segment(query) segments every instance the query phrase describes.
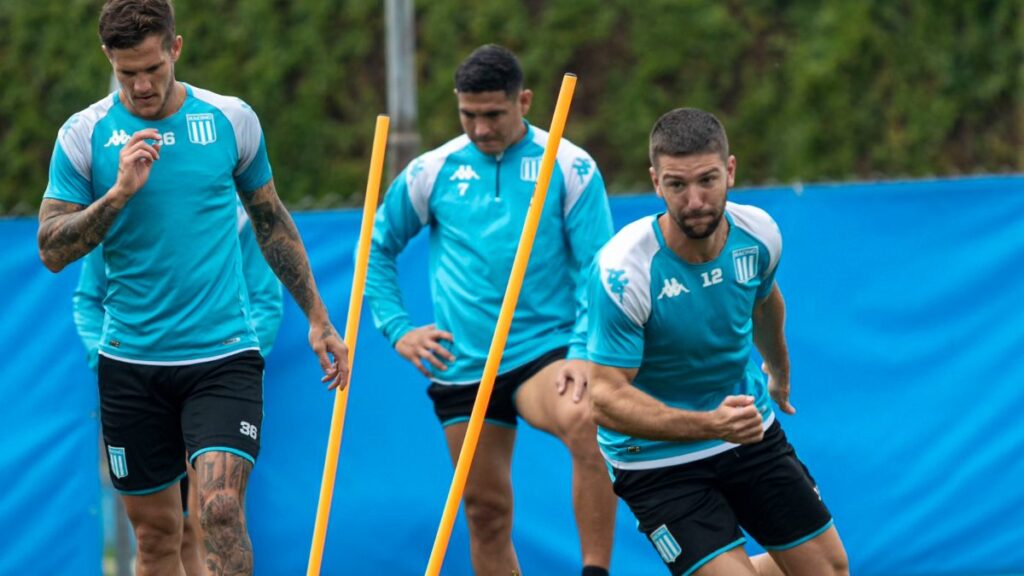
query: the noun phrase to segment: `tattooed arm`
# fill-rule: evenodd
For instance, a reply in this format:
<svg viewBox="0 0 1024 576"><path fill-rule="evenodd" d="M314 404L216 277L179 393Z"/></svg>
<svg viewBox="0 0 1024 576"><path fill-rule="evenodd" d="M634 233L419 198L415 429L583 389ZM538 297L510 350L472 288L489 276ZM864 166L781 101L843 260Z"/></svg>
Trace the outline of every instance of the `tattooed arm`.
<svg viewBox="0 0 1024 576"><path fill-rule="evenodd" d="M45 266L53 272L58 272L75 260L85 255L101 242L124 206L147 181L154 161L159 160L160 135L154 128L135 132L120 152L117 180L112 188L98 200L89 206L47 198L41 204L39 218L38 243L40 256Z"/></svg>
<svg viewBox="0 0 1024 576"><path fill-rule="evenodd" d="M125 204L105 195L98 201L87 207L83 205L51 199L44 199L40 208L38 237L39 253L45 266L52 272L59 272L70 263L87 254L100 243Z"/></svg>
<svg viewBox="0 0 1024 576"><path fill-rule="evenodd" d="M348 379L348 350L346 344L341 340L329 319L327 311L318 292L304 246L292 219L280 200L272 179L267 184L253 191L239 194L248 213L253 229L267 263L291 294L308 319L310 325L309 342L318 357L325 375L322 381L331 383L328 389L344 388Z"/></svg>

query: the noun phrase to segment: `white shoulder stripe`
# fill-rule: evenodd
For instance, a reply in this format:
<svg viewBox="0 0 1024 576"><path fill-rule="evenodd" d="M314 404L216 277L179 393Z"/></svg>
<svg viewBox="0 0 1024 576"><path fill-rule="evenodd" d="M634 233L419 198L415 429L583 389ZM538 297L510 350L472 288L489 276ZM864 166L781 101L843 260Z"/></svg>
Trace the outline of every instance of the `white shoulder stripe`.
<svg viewBox="0 0 1024 576"><path fill-rule="evenodd" d="M107 115L115 103L116 93L112 93L103 99L93 104L88 108L77 113L69 118L59 132L58 141L64 153L80 176L91 182L92 138L96 124Z"/></svg>
<svg viewBox="0 0 1024 576"><path fill-rule="evenodd" d="M258 151L262 137L262 130L256 113L243 101L237 97L221 95L208 90L189 85L195 98L214 107L224 114L233 128L238 155L238 164L234 172L235 177L242 174L250 165L255 158Z"/></svg>
<svg viewBox="0 0 1024 576"><path fill-rule="evenodd" d="M563 216L568 215L590 183L597 170L595 161L587 152L567 139L563 138L560 143L556 159L557 164L563 176L566 191L563 203ZM546 148L550 133L533 126L533 140L536 145Z"/></svg>
<svg viewBox="0 0 1024 576"><path fill-rule="evenodd" d="M661 248L654 231L654 216L648 216L627 225L612 238L601 251L598 258L602 283L607 294L632 321L639 326L643 326L648 321L651 311L650 269L654 257Z"/></svg>
<svg viewBox="0 0 1024 576"><path fill-rule="evenodd" d="M249 221L248 215L240 200L236 194L236 233L241 234L245 226Z"/></svg>
<svg viewBox="0 0 1024 576"><path fill-rule="evenodd" d="M410 164L405 173L406 183L411 203L422 225L427 225L430 219L429 208L429 201L438 175L450 155L466 147L470 142L469 137L463 134L435 149L421 155Z"/></svg>
<svg viewBox="0 0 1024 576"><path fill-rule="evenodd" d="M766 274L774 271L781 257L782 245L781 233L775 221L763 209L753 206L736 204L728 201L727 209L736 225L765 245L769 253L769 265L765 272Z"/></svg>

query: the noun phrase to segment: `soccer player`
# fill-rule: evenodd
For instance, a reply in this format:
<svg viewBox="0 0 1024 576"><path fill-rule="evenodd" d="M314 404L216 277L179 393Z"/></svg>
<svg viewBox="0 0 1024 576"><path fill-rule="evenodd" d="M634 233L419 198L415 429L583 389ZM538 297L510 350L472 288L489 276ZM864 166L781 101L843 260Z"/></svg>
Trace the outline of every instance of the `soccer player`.
<svg viewBox="0 0 1024 576"><path fill-rule="evenodd" d="M258 453L262 411L262 359L252 323L240 258L235 199L240 196L267 262L289 290L310 322L309 340L332 390L347 381L347 348L336 333L320 297L299 234L276 192L257 114L237 98L222 96L175 80L175 67L184 41L175 31L173 10L168 0L108 0L101 9L98 34L122 89L69 118L59 133L39 214L39 254L47 268L56 272L101 244L108 283L98 365L102 428L114 487L120 491L137 540L137 574L180 574L181 505L178 483L185 474L184 453L197 471L198 511L210 573L251 574L252 552L244 515L244 489Z"/></svg>
<svg viewBox="0 0 1024 576"><path fill-rule="evenodd" d="M244 208L237 201L236 208L243 273L251 310L250 319L259 341L261 354L265 359L272 349L282 319L283 305L281 286L264 259ZM95 373L98 365L98 349L104 316L103 305L107 284L101 245L84 257L78 284L73 297L74 319L79 335L85 347L88 365ZM190 515L188 511L198 509L198 495L196 489L189 490L189 484L195 485L194 469L186 465L187 475L179 482L184 519L180 553L186 576L203 576L204 554L201 548L200 528L195 514Z"/></svg>
<svg viewBox="0 0 1024 576"><path fill-rule="evenodd" d="M591 400L599 431L599 444L613 474L614 491L630 506L644 532L673 574L726 575L779 574L816 576L847 573L847 558L831 515L820 498L814 481L789 444L769 402L769 396L785 414L796 413L790 402L790 365L784 334L784 301L774 278L783 245L777 225L762 209L727 202L727 190L734 185L736 158L730 155L725 130L712 114L693 109L676 109L659 118L650 135L651 180L667 210L627 225L602 249L591 272L588 348L593 367L590 374ZM770 553L751 560L744 552L742 527ZM768 382L751 359L752 344L762 354Z"/></svg>
<svg viewBox="0 0 1024 576"><path fill-rule="evenodd" d="M523 73L515 56L505 48L488 44L471 53L455 73L455 93L464 134L414 160L390 186L375 224L366 291L376 325L398 351L432 382L427 390L444 431L452 461L458 459L537 177L548 134L524 121L532 100L532 91L523 88ZM464 496L475 573L506 576L520 570L511 538L513 500L510 467L518 417L564 442L573 460L573 498L586 575L607 574L613 534L615 499L595 441L586 387L586 270L600 246L612 236L612 224L602 177L590 155L563 139L515 315ZM413 327L397 285L396 257L423 227L430 227L430 272L435 324Z"/></svg>

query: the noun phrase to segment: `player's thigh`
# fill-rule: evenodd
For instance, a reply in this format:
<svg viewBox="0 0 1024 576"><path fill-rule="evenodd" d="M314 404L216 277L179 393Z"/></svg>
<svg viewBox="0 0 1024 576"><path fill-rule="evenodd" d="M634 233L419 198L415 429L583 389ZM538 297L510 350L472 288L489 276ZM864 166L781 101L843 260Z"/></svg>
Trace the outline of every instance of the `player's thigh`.
<svg viewBox="0 0 1024 576"><path fill-rule="evenodd" d="M208 452L230 453L247 460L254 465L259 452L263 410L263 360L257 351L247 351L219 360L182 368L183 377L190 383L189 392L183 402L181 417L182 430L190 461L195 466L199 456Z"/></svg>
<svg viewBox="0 0 1024 576"><path fill-rule="evenodd" d="M246 457L232 452L217 450L210 450L198 455L192 462L195 469L195 482L189 488L197 492L199 510L192 512L206 514L212 498L225 496L242 503L253 466L252 462Z"/></svg>
<svg viewBox="0 0 1024 576"><path fill-rule="evenodd" d="M759 576L756 569L742 546L736 546L712 558L691 573L695 576Z"/></svg>
<svg viewBox="0 0 1024 576"><path fill-rule="evenodd" d="M162 491L179 480L185 474L181 456L184 451L178 398L175 392L176 382L169 382L173 369L168 367L133 364L99 356L99 391L103 437L113 486L124 495L141 496Z"/></svg>
<svg viewBox="0 0 1024 576"><path fill-rule="evenodd" d="M140 495L132 495L122 494L125 510L136 531L151 534L157 534L164 538L180 538L182 527L181 497L179 483L175 482L165 488L156 492Z"/></svg>
<svg viewBox="0 0 1024 576"><path fill-rule="evenodd" d="M816 576L848 573L848 561L845 550L837 530L833 525L828 529L807 541L788 549L768 551L770 555L788 576Z"/></svg>
<svg viewBox="0 0 1024 576"><path fill-rule="evenodd" d="M511 463L516 432L514 428L485 422L482 427L464 494L467 506L479 505L497 509L511 509L512 498ZM444 427L445 436L452 463L457 464L468 427L468 422L458 422Z"/></svg>
<svg viewBox="0 0 1024 576"><path fill-rule="evenodd" d="M591 416L589 399L586 390L580 402L573 402L571 388L559 395L556 384L560 372L566 361L556 360L547 364L521 384L515 394L514 399L518 414L532 426L563 439L575 434L585 434L596 433Z"/></svg>
<svg viewBox="0 0 1024 576"><path fill-rule="evenodd" d="M820 496L815 482L787 440L777 421L770 426L761 442L739 447L731 451L734 457L723 460L722 477L723 489L742 527L769 552L790 549L809 541L829 530L832 525L832 517Z"/></svg>
<svg viewBox="0 0 1024 576"><path fill-rule="evenodd" d="M734 549L741 548L745 541L737 520L726 499L716 488L715 467L713 462L698 461L684 465L646 470L614 470L613 490L630 508L638 522L637 527L646 537L672 574L689 574L703 566L734 566L737 553L727 554ZM726 554L727 560L715 560Z"/></svg>

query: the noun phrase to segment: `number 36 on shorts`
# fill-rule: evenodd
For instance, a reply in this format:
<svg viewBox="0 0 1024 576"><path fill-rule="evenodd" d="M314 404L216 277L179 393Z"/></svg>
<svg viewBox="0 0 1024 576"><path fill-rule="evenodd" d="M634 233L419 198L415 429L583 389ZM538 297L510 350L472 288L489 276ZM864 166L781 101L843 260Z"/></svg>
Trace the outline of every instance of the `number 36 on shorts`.
<svg viewBox="0 0 1024 576"><path fill-rule="evenodd" d="M257 439L258 433L257 426L251 424L245 421L241 421L240 426L240 430L241 434L248 436L255 440Z"/></svg>

